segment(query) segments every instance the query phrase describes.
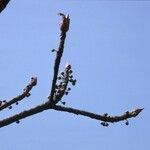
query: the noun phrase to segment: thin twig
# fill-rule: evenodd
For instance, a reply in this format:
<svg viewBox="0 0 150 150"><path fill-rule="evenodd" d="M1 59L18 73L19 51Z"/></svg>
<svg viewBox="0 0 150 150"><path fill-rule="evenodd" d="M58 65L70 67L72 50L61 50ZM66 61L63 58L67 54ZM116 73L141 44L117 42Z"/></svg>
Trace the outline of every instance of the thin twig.
<svg viewBox="0 0 150 150"><path fill-rule="evenodd" d="M130 111L125 112L123 115L117 116L111 116L105 115L107 114L101 115L97 114L82 110L76 109L70 107L66 107L58 105L55 105L51 108L58 111L62 111L75 114L78 115L86 116L87 117L98 120L106 122L112 122L110 123L118 122L124 120L126 120L130 118L135 117L144 109L142 107L142 109L140 108L134 109Z"/></svg>
<svg viewBox="0 0 150 150"><path fill-rule="evenodd" d="M25 97L29 97L30 95L30 93L29 93L32 89L35 85L36 87L37 81L37 77L32 77L30 82L24 89L22 94L17 96L12 99L8 101L7 101L2 102L1 100L0 111L1 111L6 108L10 106L15 103L19 103L17 102L20 101L24 99Z"/></svg>

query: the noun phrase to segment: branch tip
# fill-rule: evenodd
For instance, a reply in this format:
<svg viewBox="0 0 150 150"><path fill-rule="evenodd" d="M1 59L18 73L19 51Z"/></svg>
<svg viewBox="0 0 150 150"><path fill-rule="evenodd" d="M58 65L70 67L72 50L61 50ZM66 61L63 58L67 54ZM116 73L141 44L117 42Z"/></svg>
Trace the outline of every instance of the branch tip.
<svg viewBox="0 0 150 150"><path fill-rule="evenodd" d="M70 21L69 14L66 15L62 13L58 13L58 15L62 16L62 19L60 25L60 30L63 32L67 32L69 29Z"/></svg>
<svg viewBox="0 0 150 150"><path fill-rule="evenodd" d="M130 115L134 117L135 117L141 113L144 109L145 108L136 108L138 109L134 109L129 112Z"/></svg>

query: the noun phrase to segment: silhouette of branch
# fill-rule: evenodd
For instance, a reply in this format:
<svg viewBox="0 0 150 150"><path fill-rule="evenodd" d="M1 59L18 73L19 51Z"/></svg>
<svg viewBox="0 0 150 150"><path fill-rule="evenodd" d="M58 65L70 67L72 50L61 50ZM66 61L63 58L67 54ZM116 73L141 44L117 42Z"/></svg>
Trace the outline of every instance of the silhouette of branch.
<svg viewBox="0 0 150 150"><path fill-rule="evenodd" d="M127 125L129 124L128 119L139 115L143 109L139 108L131 110L132 111L127 111L123 114L118 116L111 116L106 113L103 115L97 114L90 112L73 108L69 107L65 107L60 105L56 105L59 101L60 103L62 98L65 94L67 95L71 88L68 88L68 84L69 82L73 84L74 86L76 82L73 78L71 67L70 63L69 65L68 63L65 67L64 73L63 71L60 76L58 76L59 68L64 49L64 45L66 37L66 33L69 29L69 25L70 21L69 15L65 15L61 13L58 14L63 17L62 18L60 28L61 33L60 36L60 41L59 45L58 50L53 50L51 51L56 52L56 56L54 66L54 72L53 77L50 94L48 98L48 101L42 104L30 109L22 111L22 112L7 118L0 120L0 127L3 127L8 125L14 123L14 122L19 123L21 119L37 114L45 110L47 110L51 109L57 111L66 112L77 115L85 116L96 120L101 121L101 125L106 126L110 125L107 123L112 123L121 121L125 120ZM0 111L6 108L11 106L13 104L18 102L26 97L30 96L30 92L33 87L37 84L37 78L32 76L31 81L28 85L27 85L22 94L14 98L8 102L0 101ZM2 5L2 1L0 0L0 8ZM61 103L65 105L65 101ZM61 82L56 82L59 80Z"/></svg>
<svg viewBox="0 0 150 150"><path fill-rule="evenodd" d="M130 111L126 111L123 115L117 116L110 116L106 113L103 115L101 115L90 112L82 110L76 109L69 107L64 107L59 105L55 105L51 108L58 111L62 111L75 114L78 115L80 115L88 117L92 119L97 119L95 120L104 121L101 123L105 123L109 122L112 123L121 121L126 120L130 118L138 116L139 114L144 108L140 108L134 109Z"/></svg>
<svg viewBox="0 0 150 150"><path fill-rule="evenodd" d="M18 104L18 101L20 101L24 99L25 97L29 97L30 95L30 93L29 93L32 89L35 85L36 87L37 81L37 77L32 77L30 82L24 89L22 94L15 97L9 101L7 102L6 100L2 101L0 101L0 111L1 111L6 108L10 106L11 109L11 105L15 103Z"/></svg>
<svg viewBox="0 0 150 150"><path fill-rule="evenodd" d="M60 43L58 49L59 50L55 50L56 52L56 56L54 66L54 74L52 82L51 91L49 98L50 102L54 102L54 98L53 100L54 96L53 98L54 95L56 84L57 79L58 75L59 67L61 60L61 58L63 54L64 46L66 35L66 33L69 29L69 24L70 22L69 15L65 16L64 14L60 13L59 14L61 17L62 15L62 20L60 26L61 33L60 36Z"/></svg>
<svg viewBox="0 0 150 150"><path fill-rule="evenodd" d="M58 105L54 105L48 101L48 102L45 103L37 106L28 110L26 110L20 113L13 116L7 118L0 121L0 127L3 127L15 122L17 123L21 122L18 120L20 120L33 115L41 112L45 110L52 109L58 111L66 112L78 115L86 116L87 117L101 121L104 121L101 124L104 126L109 123L106 122L108 122L112 123L121 121L126 120L130 118L138 116L139 114L143 109L144 108L140 109L140 108L125 112L123 115L117 116L111 116L105 115L107 114L101 115L97 114L82 110L76 109L70 107L66 107Z"/></svg>
<svg viewBox="0 0 150 150"><path fill-rule="evenodd" d="M33 115L41 112L45 110L50 109L51 105L50 106L49 102L45 102L47 103L42 104L28 110L26 110L13 116L7 118L0 121L0 127L3 127L8 125L14 122L19 123L19 119L20 120Z"/></svg>
<svg viewBox="0 0 150 150"><path fill-rule="evenodd" d="M10 1L11 0L0 0L0 13L5 9L7 5Z"/></svg>

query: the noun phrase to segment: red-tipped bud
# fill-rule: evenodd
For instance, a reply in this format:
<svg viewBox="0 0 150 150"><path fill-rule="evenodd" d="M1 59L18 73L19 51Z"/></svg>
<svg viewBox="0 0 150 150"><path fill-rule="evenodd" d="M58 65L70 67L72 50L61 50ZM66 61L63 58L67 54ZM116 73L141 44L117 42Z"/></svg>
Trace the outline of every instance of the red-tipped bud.
<svg viewBox="0 0 150 150"><path fill-rule="evenodd" d="M69 15L66 15L66 17L63 13L59 13L60 16L62 16L62 19L60 25L60 30L63 32L67 32L69 29L70 20Z"/></svg>

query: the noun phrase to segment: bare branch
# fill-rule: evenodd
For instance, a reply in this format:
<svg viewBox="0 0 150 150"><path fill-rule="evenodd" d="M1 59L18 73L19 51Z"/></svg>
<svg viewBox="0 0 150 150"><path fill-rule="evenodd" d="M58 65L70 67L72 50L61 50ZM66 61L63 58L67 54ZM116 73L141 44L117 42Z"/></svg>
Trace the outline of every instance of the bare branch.
<svg viewBox="0 0 150 150"><path fill-rule="evenodd" d="M86 116L87 117L101 121L108 122L112 123L121 121L126 120L133 117L136 117L143 109L138 108L131 111L128 111L122 115L118 116L109 116L105 114L103 115L101 115L86 111L72 108L70 107L66 107L58 105L53 105L53 104L49 102L45 102L47 103L42 104L28 110L26 110L20 113L13 116L7 118L0 121L0 127L3 127L15 122L17 123L20 120L33 115L41 112L45 110L52 109L57 111L61 111L70 113L78 115Z"/></svg>
<svg viewBox="0 0 150 150"><path fill-rule="evenodd" d="M19 119L20 120L33 115L41 112L45 110L50 109L50 105L48 101L47 103L42 104L28 110L26 110L20 113L13 116L7 118L0 121L0 128L8 125L14 122L19 123Z"/></svg>
<svg viewBox="0 0 150 150"><path fill-rule="evenodd" d="M1 111L6 108L10 106L15 103L17 104L19 100L20 102L22 100L26 97L29 97L30 95L30 93L29 93L32 89L35 85L36 87L37 81L37 77L32 77L30 82L24 89L22 94L15 97L9 101L7 103L6 99L5 101L0 101L0 111Z"/></svg>
<svg viewBox="0 0 150 150"><path fill-rule="evenodd" d="M131 110L132 111L127 111L123 114L119 116L111 116L106 113L103 115L97 114L90 112L73 108L69 107L59 106L61 105L56 105L60 100L61 102L61 98L70 91L71 88L68 88L68 83L71 82L73 86L77 82L73 78L72 72L70 64L66 65L64 72L63 71L59 77L58 76L59 68L64 49L64 45L66 37L66 33L69 29L70 20L69 15L64 16L63 12L58 14L63 17L62 18L60 25L60 32L61 30L60 39L60 43L57 51L53 49L54 50L51 51L56 52L56 56L54 66L54 72L50 94L48 98L49 100L46 102L42 104L28 110L26 110L22 112L7 118L0 120L0 127L3 127L15 122L18 124L20 120L25 118L36 114L41 112L45 110L52 109L56 111L66 112L74 114L88 117L96 120L101 121L101 125L106 126L108 126L108 123L112 123L121 121L125 120L127 125L129 124L128 121L129 118L135 117L139 115L143 109L139 108ZM12 104L17 103L26 97L30 96L30 92L33 87L37 84L37 78L32 76L31 81L28 85L27 85L22 94L17 96L8 102L0 101L0 111L6 108L11 106ZM0 12L7 6L6 2L4 6L4 0L0 0ZM10 1L7 0L7 4ZM59 80L60 78L60 82L56 82ZM2 8L3 5L3 9Z"/></svg>
<svg viewBox="0 0 150 150"><path fill-rule="evenodd" d="M124 120L126 120L130 118L135 117L144 109L142 107L142 109L140 108L134 109L130 111L128 111L122 115L118 116L108 116L108 114L101 115L93 113L86 111L81 110L72 108L70 107L66 107L58 105L55 105L51 108L58 111L62 111L75 114L78 115L86 116L87 117L98 120L106 122L112 122L110 123L118 122Z"/></svg>
<svg viewBox="0 0 150 150"><path fill-rule="evenodd" d="M61 33L60 36L60 42L58 50L56 51L56 55L54 67L54 74L52 82L51 91L49 98L50 102L53 102L53 99L55 88L58 75L59 67L61 60L61 58L63 54L65 40L66 36L66 32L68 31L69 27L69 21L70 23L69 15L65 16L64 14L60 13L58 14L62 16L63 16L62 19L60 26Z"/></svg>

